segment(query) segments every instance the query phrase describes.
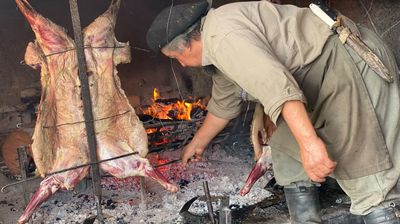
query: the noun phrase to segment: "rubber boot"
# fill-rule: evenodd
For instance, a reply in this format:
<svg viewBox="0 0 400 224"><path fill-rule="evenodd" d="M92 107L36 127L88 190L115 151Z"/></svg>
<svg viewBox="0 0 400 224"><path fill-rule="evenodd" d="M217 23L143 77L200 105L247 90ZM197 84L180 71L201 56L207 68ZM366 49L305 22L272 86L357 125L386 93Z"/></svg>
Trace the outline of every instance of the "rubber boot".
<svg viewBox="0 0 400 224"><path fill-rule="evenodd" d="M295 187L284 188L285 195L287 204L289 210L290 218L292 224L298 224L321 223L320 210L319 194L318 190L316 186L307 187L303 186Z"/></svg>
<svg viewBox="0 0 400 224"><path fill-rule="evenodd" d="M385 208L380 208L373 211L367 215L366 215L363 217L364 221L365 224L400 224L399 218L396 216L395 209L394 207L387 207Z"/></svg>

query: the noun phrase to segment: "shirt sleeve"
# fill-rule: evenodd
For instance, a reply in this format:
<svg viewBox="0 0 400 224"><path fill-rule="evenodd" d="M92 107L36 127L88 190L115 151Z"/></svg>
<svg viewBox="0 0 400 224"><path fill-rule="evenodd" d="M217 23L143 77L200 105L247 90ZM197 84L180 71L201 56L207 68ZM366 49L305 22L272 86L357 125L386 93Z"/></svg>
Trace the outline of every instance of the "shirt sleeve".
<svg viewBox="0 0 400 224"><path fill-rule="evenodd" d="M231 120L236 117L240 114L241 110L242 100L239 95L239 87L237 86L231 81L219 73L212 76L213 85L212 90L212 95L210 100L207 106L207 111L220 118Z"/></svg>
<svg viewBox="0 0 400 224"><path fill-rule="evenodd" d="M225 74L251 95L257 99L263 104L265 113L268 114L275 124L281 112L283 104L288 101L295 100L306 102L305 98L297 83L292 75L282 63L275 57L273 49L267 42L262 40L262 38L258 38L256 34L246 29L232 31L229 33L217 43L211 54L212 63Z"/></svg>

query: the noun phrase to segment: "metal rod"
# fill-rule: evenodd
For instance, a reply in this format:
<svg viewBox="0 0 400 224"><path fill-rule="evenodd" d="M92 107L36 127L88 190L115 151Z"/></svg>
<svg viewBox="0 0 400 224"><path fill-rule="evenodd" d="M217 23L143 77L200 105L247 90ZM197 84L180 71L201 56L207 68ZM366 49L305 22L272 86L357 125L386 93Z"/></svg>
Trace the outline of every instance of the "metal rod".
<svg viewBox="0 0 400 224"><path fill-rule="evenodd" d="M89 153L90 162L95 163L91 165L91 172L93 187L93 192L95 196L96 200L97 214L97 219L100 223L104 223L101 207L101 198L102 194L101 187L101 179L100 175L99 166L96 162L97 162L96 141L92 109L88 77L86 69L86 62L84 50L83 38L80 20L78 7L77 0L69 0L70 10L74 34L78 62L79 80L80 78L82 100L83 102L84 115L87 138Z"/></svg>
<svg viewBox="0 0 400 224"><path fill-rule="evenodd" d="M125 157L138 154L138 152L132 152L134 153L130 153L119 156L106 159L91 163L84 164L72 167L46 174L45 175L43 178L60 173L66 172L71 170L81 168L87 166L93 165L94 164L98 164L109 161ZM5 185L1 188L1 193L5 193L5 189L9 187L21 184L25 182L28 182L42 177L40 176L34 176L36 177L27 178L27 179L15 182ZM182 161L179 159L175 159L177 160L172 160L163 164L161 164L154 166L156 168L168 165ZM105 176L103 177L107 177L109 176Z"/></svg>
<svg viewBox="0 0 400 224"><path fill-rule="evenodd" d="M141 207L143 207L143 209L147 209L146 195L146 190L144 184L145 179L144 178L142 175L140 178L140 186L141 190L140 188L141 198Z"/></svg>
<svg viewBox="0 0 400 224"><path fill-rule="evenodd" d="M129 156L138 154L138 152L134 152L130 153L119 156L106 159L95 162L91 162L89 163L76 166L60 170L46 174L45 175L43 178L60 173L66 172L71 170L93 165L121 158ZM20 184L26 182L31 181L42 177L40 176L34 176L36 177L29 178L6 185L1 188L1 192L4 193L4 190L9 187L12 186ZM171 161L172 162L167 162L169 163L173 162ZM163 165L165 164L160 164Z"/></svg>
<svg viewBox="0 0 400 224"><path fill-rule="evenodd" d="M230 211L229 207L223 207L220 209L219 218L219 223L217 224L230 224L232 223L232 219L231 215L232 217L231 209Z"/></svg>
<svg viewBox="0 0 400 224"><path fill-rule="evenodd" d="M27 159L27 155L25 146L21 146L17 148L20 172L23 181L27 179L27 163L28 163ZM29 201L29 196L28 187L26 184L26 182L25 181L22 185L23 195L24 200L24 204L26 207Z"/></svg>
<svg viewBox="0 0 400 224"><path fill-rule="evenodd" d="M232 217L231 211L229 207L229 197L221 197L223 198L219 199L220 204L219 215L219 220L218 224L231 224L232 222Z"/></svg>
<svg viewBox="0 0 400 224"><path fill-rule="evenodd" d="M207 205L209 217L211 223L214 224L215 224L213 209L212 204L211 197L209 192L208 183L207 181L203 181L203 186L205 194L207 201Z"/></svg>

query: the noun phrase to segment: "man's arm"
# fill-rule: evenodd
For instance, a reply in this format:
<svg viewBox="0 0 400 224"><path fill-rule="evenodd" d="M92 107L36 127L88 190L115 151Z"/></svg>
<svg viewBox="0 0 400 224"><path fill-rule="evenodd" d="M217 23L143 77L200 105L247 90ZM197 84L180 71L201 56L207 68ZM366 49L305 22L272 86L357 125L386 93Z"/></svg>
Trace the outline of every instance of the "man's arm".
<svg viewBox="0 0 400 224"><path fill-rule="evenodd" d="M299 101L288 101L283 104L282 115L300 147L301 160L304 168L307 174L313 181L320 182L325 181L325 178L333 172L336 166L336 162L332 161L329 157L324 143L317 135L312 124L311 123L303 103Z"/></svg>
<svg viewBox="0 0 400 224"><path fill-rule="evenodd" d="M194 161L198 161L201 160L204 151L206 147L210 142L219 132L223 130L226 125L227 125L230 120L217 117L209 112L206 117L200 129L196 133L192 140L183 150L181 154L182 162L185 166L190 158L191 159L194 155Z"/></svg>

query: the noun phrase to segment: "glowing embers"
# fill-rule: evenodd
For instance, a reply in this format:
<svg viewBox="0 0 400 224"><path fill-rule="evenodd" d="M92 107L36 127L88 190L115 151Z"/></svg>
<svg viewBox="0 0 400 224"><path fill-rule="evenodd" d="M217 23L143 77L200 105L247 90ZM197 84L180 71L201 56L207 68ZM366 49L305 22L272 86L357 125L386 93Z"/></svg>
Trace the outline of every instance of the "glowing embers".
<svg viewBox="0 0 400 224"><path fill-rule="evenodd" d="M201 119L183 120L168 120L154 119L150 119L146 121L145 118L149 119L150 115L146 117L141 117L148 136L149 152L156 152L161 151L165 149L180 149L193 138L194 134L200 127L204 119L204 115Z"/></svg>
<svg viewBox="0 0 400 224"><path fill-rule="evenodd" d="M185 100L180 100L175 98L167 99L162 98L157 88L154 88L153 95L152 104L144 109L142 109L143 114L139 115L140 120L142 121L148 137L149 151L152 152L158 152L167 149L180 149L192 139L195 133L201 125L207 112L206 110L205 103L201 102L205 99L191 100L193 99Z"/></svg>
<svg viewBox="0 0 400 224"><path fill-rule="evenodd" d="M159 92L156 87L153 92L153 104L148 107L148 108L144 110L143 114L149 115L155 118L166 120L191 120L194 114L196 114L200 112L204 112L206 108L204 104L201 103L201 100L197 100L193 102L189 102L184 100L172 99L162 99Z"/></svg>

